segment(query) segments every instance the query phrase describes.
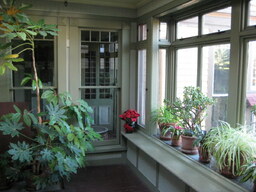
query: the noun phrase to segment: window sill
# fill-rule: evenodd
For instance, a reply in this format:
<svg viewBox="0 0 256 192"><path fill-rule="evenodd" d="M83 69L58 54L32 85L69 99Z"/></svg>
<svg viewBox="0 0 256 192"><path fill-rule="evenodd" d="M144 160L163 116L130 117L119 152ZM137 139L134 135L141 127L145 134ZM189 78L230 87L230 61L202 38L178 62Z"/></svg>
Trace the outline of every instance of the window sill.
<svg viewBox="0 0 256 192"><path fill-rule="evenodd" d="M157 139L149 136L140 131L130 134L122 133L123 136L132 143L162 166L175 175L185 183L190 186L197 191L204 191L211 192L222 191L222 192L226 191L239 192L248 191L248 190L229 179L222 176L210 168L200 163L194 158L184 154L176 149Z"/></svg>

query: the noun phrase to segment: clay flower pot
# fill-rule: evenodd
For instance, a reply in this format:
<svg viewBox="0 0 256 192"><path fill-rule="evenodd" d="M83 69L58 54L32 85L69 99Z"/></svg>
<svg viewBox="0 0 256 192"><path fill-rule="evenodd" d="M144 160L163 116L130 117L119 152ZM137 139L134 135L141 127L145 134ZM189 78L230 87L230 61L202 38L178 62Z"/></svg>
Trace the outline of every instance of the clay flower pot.
<svg viewBox="0 0 256 192"><path fill-rule="evenodd" d="M160 139L163 140L171 140L172 134L170 131L167 131L166 134L163 133L166 128L172 125L176 125L173 123L161 123L159 124L160 134Z"/></svg>
<svg viewBox="0 0 256 192"><path fill-rule="evenodd" d="M211 156L208 150L204 148L201 146L198 147L199 158L199 162L204 163L210 163L211 157Z"/></svg>
<svg viewBox="0 0 256 192"><path fill-rule="evenodd" d="M181 137L179 136L172 136L172 141L171 146L178 147L182 146L181 145Z"/></svg>
<svg viewBox="0 0 256 192"><path fill-rule="evenodd" d="M188 154L197 154L198 152L198 148L195 146L193 144L196 139L195 137L181 135L182 140L181 149L182 152Z"/></svg>

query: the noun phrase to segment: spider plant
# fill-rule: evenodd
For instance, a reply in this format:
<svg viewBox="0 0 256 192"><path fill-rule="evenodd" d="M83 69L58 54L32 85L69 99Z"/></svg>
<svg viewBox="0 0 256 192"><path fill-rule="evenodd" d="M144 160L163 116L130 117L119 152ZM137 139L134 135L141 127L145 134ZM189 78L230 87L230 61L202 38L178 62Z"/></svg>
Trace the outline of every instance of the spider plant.
<svg viewBox="0 0 256 192"><path fill-rule="evenodd" d="M219 126L211 129L208 133L208 136L202 146L207 147L215 159L217 168L222 172L222 174L228 177L238 176L240 174L241 168L244 164L251 162L256 153L256 143L255 139L252 135L245 132L242 126L235 128L231 127L228 123L224 122L220 122ZM230 170L230 174L224 172L222 171Z"/></svg>

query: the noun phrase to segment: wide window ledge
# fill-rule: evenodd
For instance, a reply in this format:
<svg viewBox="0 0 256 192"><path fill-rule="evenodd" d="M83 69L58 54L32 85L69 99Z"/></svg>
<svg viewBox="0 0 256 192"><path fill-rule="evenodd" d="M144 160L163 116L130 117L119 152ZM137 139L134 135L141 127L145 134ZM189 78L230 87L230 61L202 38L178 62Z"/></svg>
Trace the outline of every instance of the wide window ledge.
<svg viewBox="0 0 256 192"><path fill-rule="evenodd" d="M185 183L197 191L201 191L214 192L219 191L223 192L227 191L238 192L248 191L249 190L239 185L231 180L224 177L215 171L204 165L200 163L196 160L168 145L155 138L149 136L140 131L130 134L122 133L123 136L141 150L169 171L175 175Z"/></svg>

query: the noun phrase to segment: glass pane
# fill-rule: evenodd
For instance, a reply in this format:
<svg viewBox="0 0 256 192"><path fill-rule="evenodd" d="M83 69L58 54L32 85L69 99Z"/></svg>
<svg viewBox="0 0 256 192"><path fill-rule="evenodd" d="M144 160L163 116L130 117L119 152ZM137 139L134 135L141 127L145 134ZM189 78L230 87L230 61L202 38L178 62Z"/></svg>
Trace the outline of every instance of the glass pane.
<svg viewBox="0 0 256 192"><path fill-rule="evenodd" d="M116 138L117 132L117 128L116 123L114 123L117 119L116 104L117 90L112 88L101 89L97 88L98 89L82 89L81 92L81 98L85 100L92 108L94 113L90 114L94 121L92 127L96 132L100 133L103 139L106 140L111 140Z"/></svg>
<svg viewBox="0 0 256 192"><path fill-rule="evenodd" d="M138 110L137 110L140 115L139 121L138 123L142 125L145 125L145 117L146 99L146 50L139 50L138 53L138 101L137 99Z"/></svg>
<svg viewBox="0 0 256 192"><path fill-rule="evenodd" d="M159 83L158 106L163 106L163 102L165 98L166 90L166 49L159 49Z"/></svg>
<svg viewBox="0 0 256 192"><path fill-rule="evenodd" d="M248 18L249 16L248 20L248 24L249 26L254 25L256 25L256 0L250 0L248 10L249 8L248 13Z"/></svg>
<svg viewBox="0 0 256 192"><path fill-rule="evenodd" d="M191 18L177 22L177 39L185 38L195 36L199 35L198 34L198 17L194 17L192 18Z"/></svg>
<svg viewBox="0 0 256 192"><path fill-rule="evenodd" d="M166 40L167 38L167 23L165 22L160 22L160 38L159 36L160 40Z"/></svg>
<svg viewBox="0 0 256 192"><path fill-rule="evenodd" d="M99 32L97 31L91 31L91 41L99 41Z"/></svg>
<svg viewBox="0 0 256 192"><path fill-rule="evenodd" d="M186 86L197 86L197 65L198 59L197 55L198 49L196 48L186 48L184 49L179 49L177 52L177 81L176 96L178 97L182 97L184 88Z"/></svg>
<svg viewBox="0 0 256 192"><path fill-rule="evenodd" d="M202 82L202 90L207 96L215 99L216 103L212 107L210 111L208 111L208 116L206 122L206 127L217 126L218 120L226 121L227 115L228 90L229 88L228 82L229 78L230 53L230 44L222 44L218 45L207 46L203 47L203 51Z"/></svg>
<svg viewBox="0 0 256 192"><path fill-rule="evenodd" d="M81 31L81 40L84 41L90 41L90 31Z"/></svg>
<svg viewBox="0 0 256 192"><path fill-rule="evenodd" d="M96 50L94 49L98 48L93 45L95 44L89 43L82 43L81 46L81 85L84 86L91 86L96 85Z"/></svg>
<svg viewBox="0 0 256 192"><path fill-rule="evenodd" d="M101 41L104 42L109 42L109 32L101 32Z"/></svg>
<svg viewBox="0 0 256 192"><path fill-rule="evenodd" d="M111 42L117 42L118 40L118 33L116 32L111 32Z"/></svg>
<svg viewBox="0 0 256 192"><path fill-rule="evenodd" d="M231 7L230 7L223 9L208 13L202 16L203 23L202 25L203 29L203 34L206 34L218 32L228 30L232 29L231 28Z"/></svg>
<svg viewBox="0 0 256 192"><path fill-rule="evenodd" d="M45 40L41 41L39 40L35 40L35 56L37 67L38 76L41 80L44 86L55 86L54 71L55 73L54 58L54 42L51 40ZM20 57L24 58L25 61L16 63L14 63L18 70L17 72L13 72L13 86L18 87L22 86L20 84L22 80L26 75L27 74L31 74L32 72L32 55L30 51L26 51L22 53ZM20 41L16 40L15 39L14 43L20 44ZM30 82L25 85L26 86L31 86L31 82ZM16 49L17 53L20 49Z"/></svg>
<svg viewBox="0 0 256 192"><path fill-rule="evenodd" d="M147 39L147 25L146 24L142 24L138 26L138 41L142 41Z"/></svg>
<svg viewBox="0 0 256 192"><path fill-rule="evenodd" d="M246 112L245 117L247 126L248 125L252 125L254 133L256 130L256 117L254 113L252 111L253 108L251 107L255 106L256 102L256 52L255 54L256 46L256 40L253 41L250 41L247 46L248 47L247 52L247 63L248 67L247 72L247 79L246 84L247 82L246 91Z"/></svg>

